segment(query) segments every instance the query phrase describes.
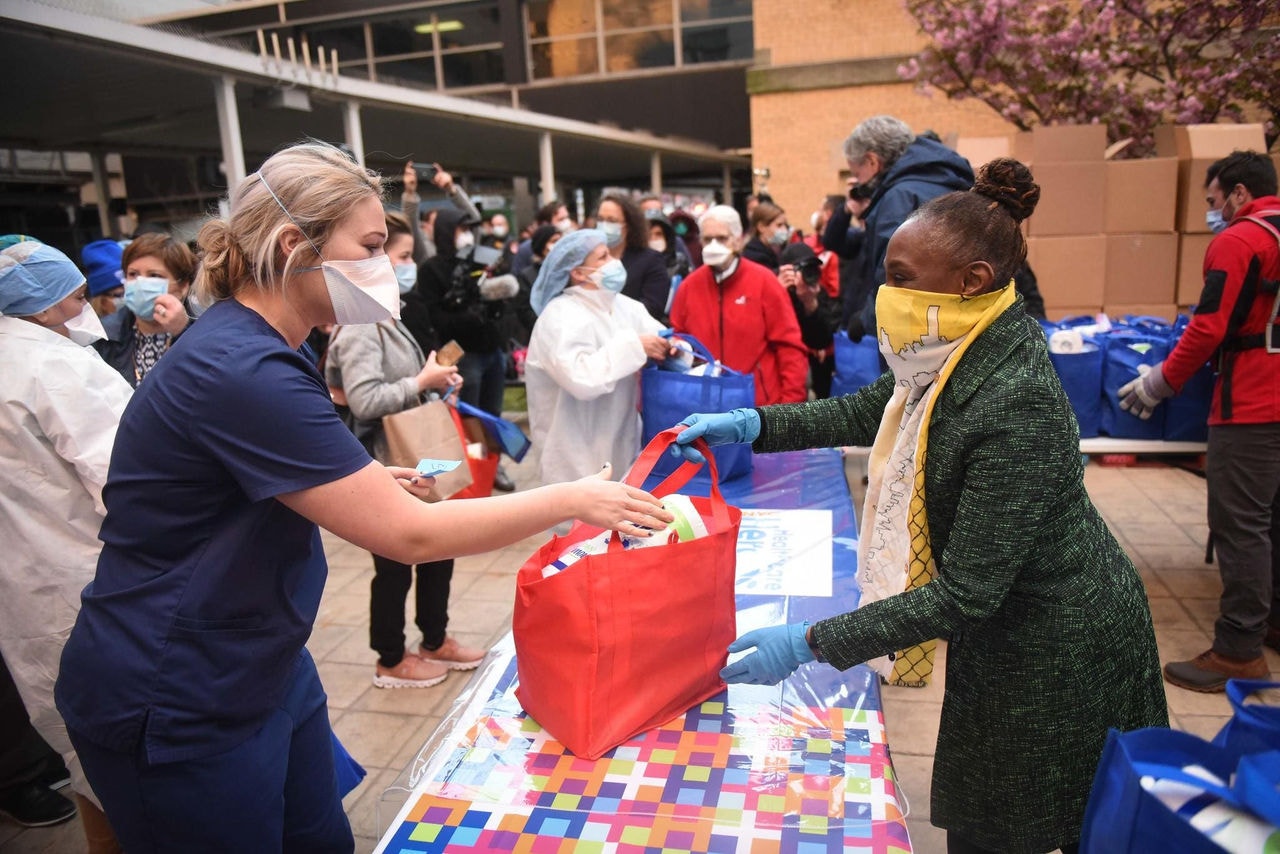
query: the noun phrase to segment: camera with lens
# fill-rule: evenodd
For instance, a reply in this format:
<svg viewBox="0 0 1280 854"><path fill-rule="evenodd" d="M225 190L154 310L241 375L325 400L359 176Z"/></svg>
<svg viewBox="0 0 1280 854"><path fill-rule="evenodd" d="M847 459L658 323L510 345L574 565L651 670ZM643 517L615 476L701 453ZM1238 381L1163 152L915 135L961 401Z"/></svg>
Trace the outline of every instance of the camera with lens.
<svg viewBox="0 0 1280 854"><path fill-rule="evenodd" d="M490 276L489 272L502 260L503 254L501 250L477 244L457 256L453 269L450 287L441 299L445 309L456 312L483 303L495 303L494 310L501 310L496 305L497 301L514 296L518 291L518 281L511 275Z"/></svg>
<svg viewBox="0 0 1280 854"><path fill-rule="evenodd" d="M875 193L876 188L875 183L871 182L855 184L849 191L849 198L855 201L869 201Z"/></svg>
<svg viewBox="0 0 1280 854"><path fill-rule="evenodd" d="M809 257L795 263L795 267L804 282L811 287L815 285L820 281L822 264L819 258L815 257Z"/></svg>

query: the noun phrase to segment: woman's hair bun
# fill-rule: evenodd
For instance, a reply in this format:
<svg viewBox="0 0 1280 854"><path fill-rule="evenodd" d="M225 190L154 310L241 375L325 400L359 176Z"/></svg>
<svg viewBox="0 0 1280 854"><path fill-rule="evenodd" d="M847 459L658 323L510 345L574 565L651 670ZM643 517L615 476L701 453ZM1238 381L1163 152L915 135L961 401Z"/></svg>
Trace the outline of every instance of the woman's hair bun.
<svg viewBox="0 0 1280 854"><path fill-rule="evenodd" d="M993 200L1012 216L1015 221L1021 222L1032 215L1040 198L1040 189L1027 166L1012 158L998 158L987 163L978 170L972 191Z"/></svg>

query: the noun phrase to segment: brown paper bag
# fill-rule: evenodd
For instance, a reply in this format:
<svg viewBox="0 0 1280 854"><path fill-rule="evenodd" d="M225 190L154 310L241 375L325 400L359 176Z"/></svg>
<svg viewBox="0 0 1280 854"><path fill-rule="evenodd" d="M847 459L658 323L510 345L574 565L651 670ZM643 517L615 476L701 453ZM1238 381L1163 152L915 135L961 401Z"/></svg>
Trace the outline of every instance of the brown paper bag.
<svg viewBox="0 0 1280 854"><path fill-rule="evenodd" d="M472 473L466 461L465 448L448 404L440 400L434 400L420 406L384 417L382 421L388 446L388 465L416 468L419 460L425 458L463 461L462 465L450 472L438 476L427 500L436 501L447 499L472 484Z"/></svg>

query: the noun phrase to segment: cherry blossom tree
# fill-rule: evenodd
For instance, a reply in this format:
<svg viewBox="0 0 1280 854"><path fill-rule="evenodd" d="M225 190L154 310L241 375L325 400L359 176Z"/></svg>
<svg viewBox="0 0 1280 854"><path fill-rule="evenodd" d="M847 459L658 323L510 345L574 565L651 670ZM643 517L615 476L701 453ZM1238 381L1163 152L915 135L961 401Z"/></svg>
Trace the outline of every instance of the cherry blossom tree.
<svg viewBox="0 0 1280 854"><path fill-rule="evenodd" d="M1263 117L1269 146L1280 134L1280 14L1273 0L1038 0L905 0L905 5L932 43L898 70L902 76L954 98L977 98L1023 131L1037 124L1106 123L1111 141L1133 138L1127 152L1131 157L1151 152L1154 126L1163 123L1197 123Z"/></svg>

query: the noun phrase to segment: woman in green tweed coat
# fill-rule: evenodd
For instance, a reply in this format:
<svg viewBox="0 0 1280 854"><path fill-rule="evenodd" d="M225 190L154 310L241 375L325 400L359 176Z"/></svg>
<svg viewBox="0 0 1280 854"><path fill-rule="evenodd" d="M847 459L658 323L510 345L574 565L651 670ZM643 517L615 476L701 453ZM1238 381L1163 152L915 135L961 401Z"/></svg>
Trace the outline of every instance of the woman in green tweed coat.
<svg viewBox="0 0 1280 854"><path fill-rule="evenodd" d="M814 624L772 627L745 634L730 651L756 650L724 670L726 680L774 684L814 657L842 670L933 638L949 638L945 692L933 773L931 822L948 831L948 851L1039 852L1077 847L1088 793L1108 730L1167 725L1167 712L1150 612L1140 577L1085 493L1077 424L1048 356L1044 336L1018 299L987 324L962 354L933 402L924 466L924 506L936 575L933 581ZM969 297L997 292L1026 254L1018 223L1033 208L1039 192L1020 163L1001 160L981 172L973 192L952 194L926 206L896 234L888 249L888 286ZM898 380L891 371L854 396L690 418L682 443L701 435L711 443L752 441L756 453L821 447L873 445Z"/></svg>

